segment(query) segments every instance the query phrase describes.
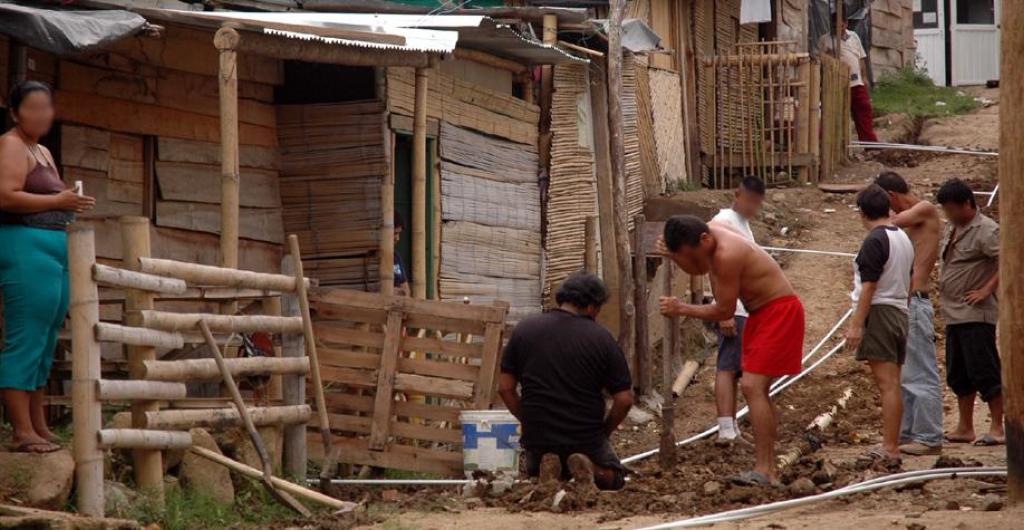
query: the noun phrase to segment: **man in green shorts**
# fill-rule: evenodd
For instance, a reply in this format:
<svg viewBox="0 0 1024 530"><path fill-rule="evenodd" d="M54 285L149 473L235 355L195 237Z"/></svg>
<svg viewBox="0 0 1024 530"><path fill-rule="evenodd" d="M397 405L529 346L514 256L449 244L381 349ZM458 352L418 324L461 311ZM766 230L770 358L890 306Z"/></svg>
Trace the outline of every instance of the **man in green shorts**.
<svg viewBox="0 0 1024 530"><path fill-rule="evenodd" d="M868 233L855 259L853 300L855 310L847 336L847 346L856 351L856 359L868 363L881 395L883 426L883 444L869 452L867 458L900 461L899 436L902 416L901 367L906 359L909 296L914 258L914 247L908 236L891 222L890 215L891 204L888 194L875 183L858 194L857 201L863 223Z"/></svg>

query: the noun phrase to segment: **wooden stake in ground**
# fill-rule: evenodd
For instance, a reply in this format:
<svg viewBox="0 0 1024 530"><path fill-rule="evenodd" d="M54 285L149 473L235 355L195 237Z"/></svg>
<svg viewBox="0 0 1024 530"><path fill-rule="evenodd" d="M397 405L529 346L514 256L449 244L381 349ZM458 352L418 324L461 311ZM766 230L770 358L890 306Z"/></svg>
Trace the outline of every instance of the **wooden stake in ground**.
<svg viewBox="0 0 1024 530"><path fill-rule="evenodd" d="M214 45L219 51L219 80L222 190L221 203L220 266L228 268L238 268L238 260L240 163L239 154L238 95L237 46L241 37L233 28L223 27L215 34Z"/></svg>
<svg viewBox="0 0 1024 530"><path fill-rule="evenodd" d="M225 384L229 391L233 401L261 461L263 470L262 482L268 492L286 506L305 517L310 517L312 513L286 492L278 490L271 481L273 476L271 459L261 436L249 416L247 407L220 350L218 345L205 321L200 321L199 326L219 368Z"/></svg>
<svg viewBox="0 0 1024 530"><path fill-rule="evenodd" d="M678 352L679 340L679 318L675 316L667 316L665 320L665 327L662 352L662 391L663 395L662 416L662 425L659 456L662 469L667 471L675 467L676 457L676 450L674 430L674 416L675 406L671 392L673 381L672 361ZM673 287L674 265L666 258L663 264L665 271L664 296L671 296L674 291Z"/></svg>
<svg viewBox="0 0 1024 530"><path fill-rule="evenodd" d="M609 144L610 155L613 177L614 231L619 278L620 324L618 342L628 359L633 359L634 347L633 340L635 329L634 285L631 272L630 245L627 220L626 191L626 177L622 110L621 106L622 94L622 23L625 7L625 0L609 0L610 17L608 29L607 85Z"/></svg>
<svg viewBox="0 0 1024 530"><path fill-rule="evenodd" d="M639 393L650 393L653 370L649 339L649 326L647 310L647 261L644 246L644 230L645 218L642 213L634 217L634 256L633 267L635 282L636 334L636 347L635 386L639 388Z"/></svg>
<svg viewBox="0 0 1024 530"><path fill-rule="evenodd" d="M151 496L157 506L162 506L164 501L162 452L157 450L136 449L132 451L135 480L142 491ZM149 219L144 217L125 217L121 219L123 258L125 269L138 271L140 257L150 257L151 252ZM141 326L141 317L136 311L153 309L153 293L135 289L125 289L125 324L131 326ZM128 369L130 377L137 380L145 377L144 361L156 359L156 348L151 346L127 346ZM138 401L131 404L132 427L139 429L144 426L146 412L159 410L159 404L155 401Z"/></svg>
<svg viewBox="0 0 1024 530"><path fill-rule="evenodd" d="M412 218L411 225L412 239L412 295L418 299L426 299L427 274L426 259L427 254L426 241L426 232L427 220L426 216L427 178L426 133L428 85L430 72L430 68L416 68L415 73L415 98L413 136L412 171Z"/></svg>
<svg viewBox="0 0 1024 530"><path fill-rule="evenodd" d="M1001 224L1000 251L999 335L1003 366L1003 380L1008 478L1008 497L1011 503L1024 503L1024 324L1024 220L1024 152L1020 148L1020 138L1024 136L1024 5L1019 2L1003 2L1003 8L1000 112L999 203Z"/></svg>

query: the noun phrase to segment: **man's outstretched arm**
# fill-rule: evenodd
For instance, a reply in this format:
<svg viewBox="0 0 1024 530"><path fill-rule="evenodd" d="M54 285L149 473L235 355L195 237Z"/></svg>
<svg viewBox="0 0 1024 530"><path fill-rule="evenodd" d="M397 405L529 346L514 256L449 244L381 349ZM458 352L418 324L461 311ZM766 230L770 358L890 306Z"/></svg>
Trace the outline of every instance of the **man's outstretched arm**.
<svg viewBox="0 0 1024 530"><path fill-rule="evenodd" d="M517 390L518 380L514 375L504 372L500 374L498 392L509 411L521 422L521 399Z"/></svg>

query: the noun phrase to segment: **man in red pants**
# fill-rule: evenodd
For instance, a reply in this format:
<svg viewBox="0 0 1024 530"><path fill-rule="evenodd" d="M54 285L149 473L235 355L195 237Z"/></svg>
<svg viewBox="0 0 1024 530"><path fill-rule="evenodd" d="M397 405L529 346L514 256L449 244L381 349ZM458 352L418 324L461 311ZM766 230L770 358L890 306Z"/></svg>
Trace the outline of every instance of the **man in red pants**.
<svg viewBox="0 0 1024 530"><path fill-rule="evenodd" d="M873 128L873 111L869 91L870 80L862 74L867 71L865 63L867 56L860 39L857 34L849 30L847 21L842 21L839 28L840 42L840 58L850 71L850 80L851 112L856 128L859 141L877 142L878 140ZM819 51L828 53L832 53L835 36L826 33L819 41Z"/></svg>

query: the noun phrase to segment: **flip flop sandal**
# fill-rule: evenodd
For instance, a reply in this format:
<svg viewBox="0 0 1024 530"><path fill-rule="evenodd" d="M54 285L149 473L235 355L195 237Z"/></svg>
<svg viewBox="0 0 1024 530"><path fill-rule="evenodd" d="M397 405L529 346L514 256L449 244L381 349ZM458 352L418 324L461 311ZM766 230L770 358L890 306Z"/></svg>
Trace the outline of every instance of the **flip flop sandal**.
<svg viewBox="0 0 1024 530"><path fill-rule="evenodd" d="M872 449L864 455L858 457L858 461L869 463L873 463L877 461L888 462L894 462L900 464L902 461L900 457L894 457L885 453L881 448L877 447Z"/></svg>
<svg viewBox="0 0 1024 530"><path fill-rule="evenodd" d="M27 442L15 445L10 448L12 452L31 454L43 454L52 453L60 450L62 446L48 442ZM40 445L48 448L45 450L34 450L33 447L39 447Z"/></svg>
<svg viewBox="0 0 1024 530"><path fill-rule="evenodd" d="M997 446L1002 445L1005 443L1000 441L990 434L986 434L972 443L975 446Z"/></svg>
<svg viewBox="0 0 1024 530"><path fill-rule="evenodd" d="M950 443L971 443L975 441L974 439L970 440L958 438L952 438L947 434L948 435L944 435L944 441Z"/></svg>
<svg viewBox="0 0 1024 530"><path fill-rule="evenodd" d="M762 487L767 486L774 486L775 484L767 475L761 472L750 470L752 471L745 471L736 475L730 476L728 479L731 483L742 486L758 486Z"/></svg>

